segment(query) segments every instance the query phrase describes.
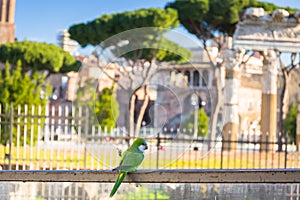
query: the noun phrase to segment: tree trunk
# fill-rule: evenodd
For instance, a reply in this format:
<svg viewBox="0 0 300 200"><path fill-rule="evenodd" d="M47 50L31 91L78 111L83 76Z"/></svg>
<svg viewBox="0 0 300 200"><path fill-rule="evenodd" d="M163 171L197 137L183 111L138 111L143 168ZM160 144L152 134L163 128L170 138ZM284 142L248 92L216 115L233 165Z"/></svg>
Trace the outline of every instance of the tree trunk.
<svg viewBox="0 0 300 200"><path fill-rule="evenodd" d="M208 145L208 150L209 150L215 146L215 145L217 130L218 117L221 105L222 88L221 79L221 75L220 68L214 68L214 80L216 87L216 100L215 105L213 111L211 127L210 141Z"/></svg>
<svg viewBox="0 0 300 200"><path fill-rule="evenodd" d="M133 136L134 132L134 118L135 102L137 97L134 92L131 96L130 100L129 109L129 124L128 131L129 129L128 136L131 138ZM130 146L130 142L128 138L127 144L128 142L128 146Z"/></svg>
<svg viewBox="0 0 300 200"><path fill-rule="evenodd" d="M279 128L279 132L283 133L283 122L284 118L283 113L283 109L285 104L285 100L286 86L287 75L286 72L282 71L283 73L283 82L282 89L280 94L280 98L279 103L280 101L279 110L279 125L278 123Z"/></svg>
<svg viewBox="0 0 300 200"><path fill-rule="evenodd" d="M144 85L144 99L143 104L140 110L136 124L135 129L134 135L136 138L139 134L141 125L142 125L142 121L147 107L148 106L150 97L149 98L148 91L148 86L146 85Z"/></svg>
<svg viewBox="0 0 300 200"><path fill-rule="evenodd" d="M135 103L137 96L134 94L133 94L130 99L130 104L129 113L130 117L128 118L130 118L129 123L129 135L132 136L134 132L134 117Z"/></svg>
<svg viewBox="0 0 300 200"><path fill-rule="evenodd" d="M219 45L218 50L219 54L214 59L212 56L208 48L207 47L205 40L203 43L204 46L203 47L208 56L208 57L210 61L212 69L213 67L214 77L214 81L216 88L216 99L215 104L213 108L212 122L211 125L211 132L209 137L210 140L208 146L208 150L209 150L215 146L216 139L217 125L218 121L218 117L220 110L223 97L223 93L222 88L223 90L222 82L221 71L221 67L222 63L218 63L217 60L217 59L221 57L220 54L221 49L222 45ZM227 42L227 39L224 39L223 43L223 45L226 40Z"/></svg>
<svg viewBox="0 0 300 200"><path fill-rule="evenodd" d="M287 100L288 98L288 93L287 86L289 78L289 74L284 70L286 69L282 69L283 78L283 82L282 89L280 95L279 115L279 120L278 124L279 128L278 146L278 150L279 152L283 151L282 147L283 143L282 139L283 139L285 135L284 130L283 122L285 118L286 114L286 113L284 110L285 107L288 102Z"/></svg>

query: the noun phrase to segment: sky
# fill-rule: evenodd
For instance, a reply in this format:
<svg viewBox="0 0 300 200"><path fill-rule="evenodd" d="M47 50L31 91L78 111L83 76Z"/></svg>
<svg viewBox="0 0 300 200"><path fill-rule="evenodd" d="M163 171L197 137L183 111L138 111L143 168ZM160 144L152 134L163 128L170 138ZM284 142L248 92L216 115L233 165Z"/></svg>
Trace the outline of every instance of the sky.
<svg viewBox="0 0 300 200"><path fill-rule="evenodd" d="M154 7L163 8L167 2L170 2L174 0L83 0L16 0L16 10L15 17L16 31L15 35L18 40L21 41L25 39L33 41L52 43L57 44L57 35L61 30L68 29L71 25L92 20L104 14L109 14L115 12L120 12L133 10L141 8L147 8ZM300 8L300 4L299 0L266 0L264 1L272 2L280 6L289 6L293 8ZM179 30L184 32L184 30Z"/></svg>

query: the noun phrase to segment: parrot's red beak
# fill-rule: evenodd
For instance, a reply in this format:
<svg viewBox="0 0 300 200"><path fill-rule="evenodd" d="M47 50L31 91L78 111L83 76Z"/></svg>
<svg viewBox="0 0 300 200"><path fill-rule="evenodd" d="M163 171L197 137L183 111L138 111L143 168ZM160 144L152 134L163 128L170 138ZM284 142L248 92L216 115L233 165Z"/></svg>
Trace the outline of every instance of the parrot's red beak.
<svg viewBox="0 0 300 200"><path fill-rule="evenodd" d="M148 149L148 145L145 145L145 150Z"/></svg>

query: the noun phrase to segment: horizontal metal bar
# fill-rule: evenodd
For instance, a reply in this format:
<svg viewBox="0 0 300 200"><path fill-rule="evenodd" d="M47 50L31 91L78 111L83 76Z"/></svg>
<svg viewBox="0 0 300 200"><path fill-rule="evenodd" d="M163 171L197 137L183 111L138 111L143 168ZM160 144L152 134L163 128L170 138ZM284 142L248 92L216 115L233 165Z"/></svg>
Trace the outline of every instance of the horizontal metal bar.
<svg viewBox="0 0 300 200"><path fill-rule="evenodd" d="M300 169L260 169L248 170L243 170L141 170L134 172L128 174L124 181L125 182L152 183L300 183ZM24 170L26 171L18 170L13 171L3 170L0 173L0 181L23 182L115 182L118 173L110 170L51 170L47 171L43 170Z"/></svg>

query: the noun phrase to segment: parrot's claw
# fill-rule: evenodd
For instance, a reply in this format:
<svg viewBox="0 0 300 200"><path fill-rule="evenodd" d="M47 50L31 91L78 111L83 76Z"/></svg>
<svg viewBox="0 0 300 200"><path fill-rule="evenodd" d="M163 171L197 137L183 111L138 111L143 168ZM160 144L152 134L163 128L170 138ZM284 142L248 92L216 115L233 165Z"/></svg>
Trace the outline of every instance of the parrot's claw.
<svg viewBox="0 0 300 200"><path fill-rule="evenodd" d="M117 147L118 154L121 158L122 156L122 150L121 149Z"/></svg>
<svg viewBox="0 0 300 200"><path fill-rule="evenodd" d="M119 172L119 169L118 168L114 168L113 170L112 168L112 171L116 171Z"/></svg>
<svg viewBox="0 0 300 200"><path fill-rule="evenodd" d="M143 185L140 183L136 183L136 187L141 187Z"/></svg>

